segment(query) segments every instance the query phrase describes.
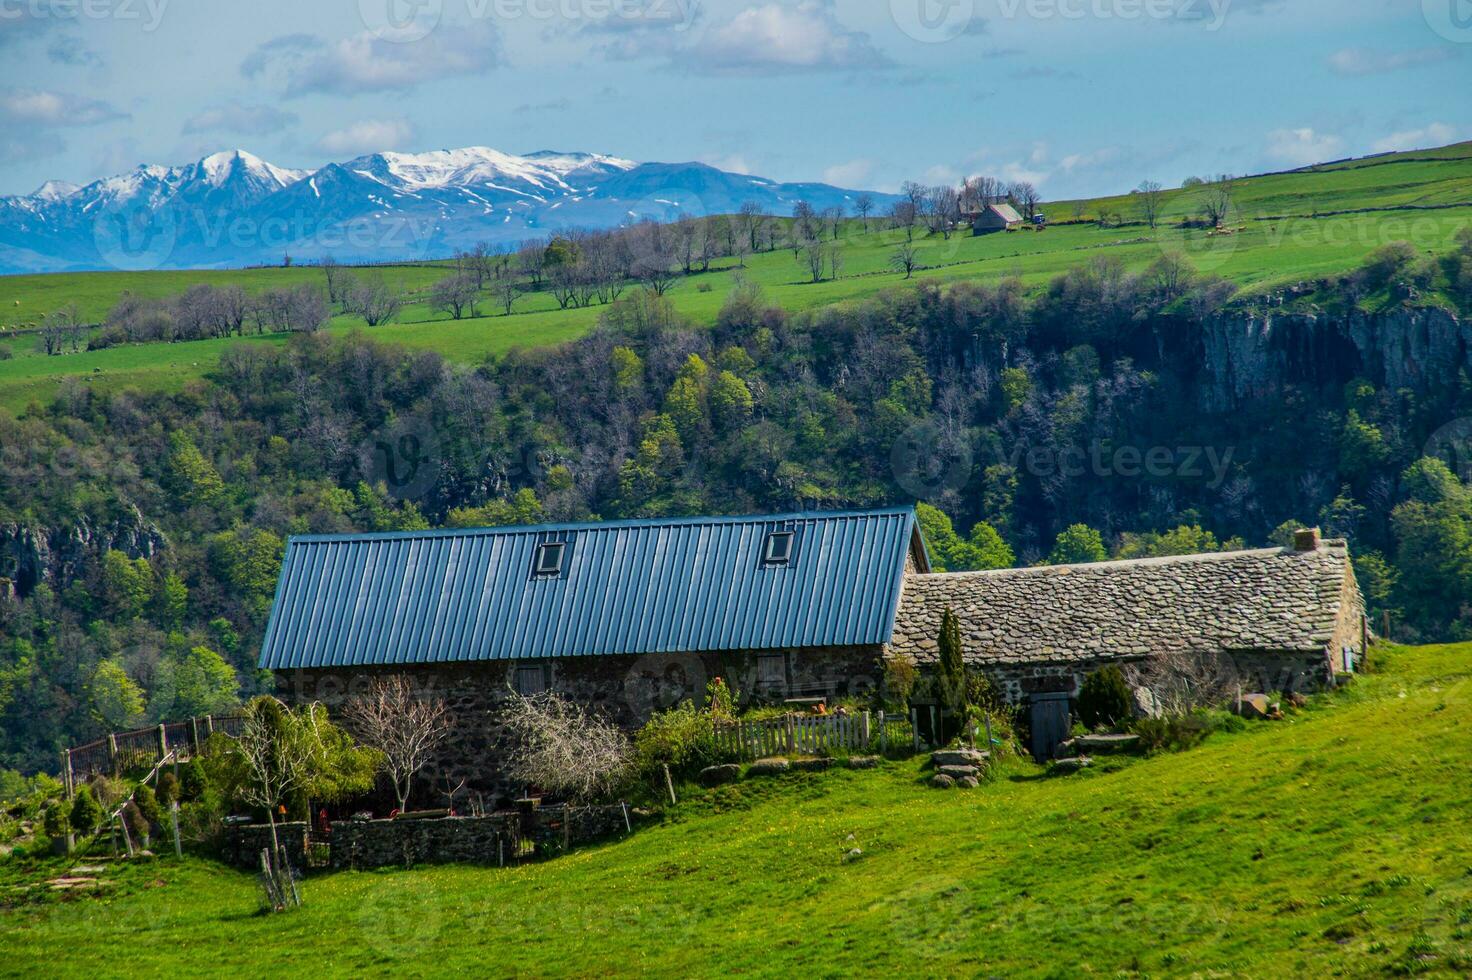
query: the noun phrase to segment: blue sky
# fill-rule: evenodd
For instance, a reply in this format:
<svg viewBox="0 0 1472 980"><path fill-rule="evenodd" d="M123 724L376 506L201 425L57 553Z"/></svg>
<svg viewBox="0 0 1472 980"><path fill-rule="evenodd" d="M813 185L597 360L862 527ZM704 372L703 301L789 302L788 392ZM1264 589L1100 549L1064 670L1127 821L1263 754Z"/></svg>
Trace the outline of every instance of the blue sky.
<svg viewBox="0 0 1472 980"><path fill-rule="evenodd" d="M241 147L284 167L312 167L371 151L487 145L510 152L587 149L639 160L708 162L781 180L825 180L888 190L907 179L948 180L975 173L1033 179L1048 198L1123 191L1150 177L1171 185L1194 173L1272 170L1339 156L1472 139L1472 0L493 0L0 0L0 193L27 193L48 178L83 182L144 163L182 163L220 149Z"/></svg>

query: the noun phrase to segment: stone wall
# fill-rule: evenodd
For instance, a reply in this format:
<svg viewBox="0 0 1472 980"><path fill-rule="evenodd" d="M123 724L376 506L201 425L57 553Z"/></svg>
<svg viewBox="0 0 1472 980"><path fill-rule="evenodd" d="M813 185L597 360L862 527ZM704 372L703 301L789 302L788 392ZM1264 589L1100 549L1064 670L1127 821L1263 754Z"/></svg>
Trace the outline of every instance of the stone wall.
<svg viewBox="0 0 1472 980"><path fill-rule="evenodd" d="M527 814L505 813L487 816L420 820L343 821L332 826L331 863L332 869L360 869L440 863L497 865L513 862L518 857L518 842L545 845L556 851L564 842L576 845L626 832L624 811L619 805L531 811Z"/></svg>
<svg viewBox="0 0 1472 980"><path fill-rule="evenodd" d="M333 825L331 837L331 865L333 869L364 869L434 863L497 864L515 859L518 814L503 814L494 816L417 820L341 821Z"/></svg>
<svg viewBox="0 0 1472 980"><path fill-rule="evenodd" d="M229 827L224 832L220 855L221 860L233 866L248 870L258 870L260 865L260 851L270 849L272 838L270 825L245 825ZM304 870L308 864L306 854L308 834L308 824L304 822L284 822L276 825L277 838L286 850L289 862L295 870Z"/></svg>
<svg viewBox="0 0 1472 980"><path fill-rule="evenodd" d="M864 646L775 651L566 658L548 662L551 689L632 731L655 711L688 699L701 702L709 679L722 675L743 701L774 700L796 695L866 696L878 682L881 648ZM447 802L432 789L446 776L453 782L465 779L469 793L480 793L487 808L505 808L526 789L510 782L499 769L505 746L498 713L512 691L512 668L528 660L463 664L429 664L407 668L366 668L282 671L276 675L278 693L290 703L321 701L337 716L347 699L366 690L374 678L400 670L421 693L445 698L453 717L452 733L418 780L411 806L438 807ZM781 661L765 664L765 673L781 673L781 680L764 681L763 657L781 657Z"/></svg>

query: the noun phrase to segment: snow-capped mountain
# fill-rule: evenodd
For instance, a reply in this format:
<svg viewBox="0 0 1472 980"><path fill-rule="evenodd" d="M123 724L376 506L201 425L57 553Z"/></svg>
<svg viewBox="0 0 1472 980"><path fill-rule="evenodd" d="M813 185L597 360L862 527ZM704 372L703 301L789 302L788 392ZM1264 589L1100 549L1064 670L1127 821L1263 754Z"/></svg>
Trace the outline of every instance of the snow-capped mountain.
<svg viewBox="0 0 1472 980"><path fill-rule="evenodd" d="M306 172L279 167L242 150L219 152L183 166L148 165L80 187L53 180L27 196L0 197L0 273L77 269L218 267L280 261L285 253L306 261L329 255L344 261L412 259L444 255L480 242L502 247L570 228L606 228L642 220L733 212L750 200L767 213L788 214L799 199L819 208L850 207L858 193L822 184L784 184L692 163L642 163L593 153L542 151L517 156L482 146L420 153L379 152Z"/></svg>

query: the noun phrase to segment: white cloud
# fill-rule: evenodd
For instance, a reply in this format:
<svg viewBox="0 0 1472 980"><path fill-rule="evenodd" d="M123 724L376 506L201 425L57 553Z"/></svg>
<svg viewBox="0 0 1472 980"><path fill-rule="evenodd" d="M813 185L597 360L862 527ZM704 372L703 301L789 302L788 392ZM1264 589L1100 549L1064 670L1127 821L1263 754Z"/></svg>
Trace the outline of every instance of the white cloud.
<svg viewBox="0 0 1472 980"><path fill-rule="evenodd" d="M259 45L241 64L241 73L249 78L266 77L280 85L288 97L317 92L348 95L385 90L404 90L435 79L485 73L500 63L500 36L494 25L482 20L468 25L443 25L419 41L400 43L383 40L367 32L333 42L308 34L285 35Z"/></svg>
<svg viewBox="0 0 1472 980"><path fill-rule="evenodd" d="M858 159L829 167L822 173L822 182L844 188L864 188L870 180L874 169L873 161L866 159Z"/></svg>
<svg viewBox="0 0 1472 980"><path fill-rule="evenodd" d="M794 5L772 2L743 10L724 23L710 25L701 37L680 51L676 61L691 70L721 73L789 72L860 69L887 67L891 62L875 47L866 33L849 29L838 21L831 0L802 0Z"/></svg>
<svg viewBox="0 0 1472 980"><path fill-rule="evenodd" d="M187 119L180 130L184 135L219 131L252 135L263 135L277 132L297 121L296 114L264 105L248 105L233 101L204 110Z"/></svg>
<svg viewBox="0 0 1472 980"><path fill-rule="evenodd" d="M1320 133L1310 127L1274 130L1268 134L1266 153L1272 160L1296 166L1301 166L1328 161L1342 155L1344 144L1343 139L1332 134Z"/></svg>
<svg viewBox="0 0 1472 980"><path fill-rule="evenodd" d="M341 129L330 132L317 141L317 147L324 152L337 155L345 155L396 149L406 147L414 141L415 131L413 124L405 118L361 120Z"/></svg>
<svg viewBox="0 0 1472 980"><path fill-rule="evenodd" d="M1396 132L1372 143L1372 151L1379 153L1441 146L1457 141L1457 132L1453 127L1444 123L1434 122L1423 128Z"/></svg>
<svg viewBox="0 0 1472 980"><path fill-rule="evenodd" d="M1366 48L1344 48L1329 56L1328 62L1331 69L1340 75L1359 76L1387 73L1447 61L1457 56L1458 52L1447 46L1433 46L1397 51L1384 51Z"/></svg>
<svg viewBox="0 0 1472 980"><path fill-rule="evenodd" d="M127 114L102 101L60 92L36 89L0 88L0 121L48 127L75 126L88 126L125 118Z"/></svg>

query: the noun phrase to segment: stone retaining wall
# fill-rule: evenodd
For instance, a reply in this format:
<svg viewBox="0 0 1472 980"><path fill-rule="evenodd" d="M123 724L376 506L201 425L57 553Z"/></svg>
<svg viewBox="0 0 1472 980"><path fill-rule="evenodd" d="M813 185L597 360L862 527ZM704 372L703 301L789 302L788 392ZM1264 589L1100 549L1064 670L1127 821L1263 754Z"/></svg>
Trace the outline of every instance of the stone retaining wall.
<svg viewBox="0 0 1472 980"><path fill-rule="evenodd" d="M479 817L460 817L426 820L343 821L332 825L331 868L337 869L360 869L442 863L497 865L516 860L520 841L555 849L566 843L576 845L626 832L623 807L617 805L501 814Z"/></svg>
<svg viewBox="0 0 1472 980"><path fill-rule="evenodd" d="M222 860L233 866L248 870L258 870L260 865L260 852L270 848L272 839L270 825L245 825L229 827L224 834L220 856ZM289 862L295 870L304 870L307 865L307 846L308 824L304 822L284 822L276 825L277 839L286 850Z"/></svg>

